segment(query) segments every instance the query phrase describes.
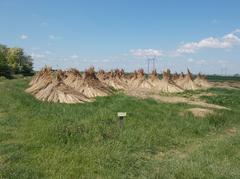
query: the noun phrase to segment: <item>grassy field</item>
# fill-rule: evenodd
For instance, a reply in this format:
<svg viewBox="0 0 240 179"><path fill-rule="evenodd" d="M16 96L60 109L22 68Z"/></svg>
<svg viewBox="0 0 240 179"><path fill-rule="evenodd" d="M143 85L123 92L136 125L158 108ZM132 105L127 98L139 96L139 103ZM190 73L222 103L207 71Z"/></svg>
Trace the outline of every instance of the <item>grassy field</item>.
<svg viewBox="0 0 240 179"><path fill-rule="evenodd" d="M209 178L240 178L240 90L212 89L207 91L217 94L219 96L203 96L202 98L209 102L231 108L231 111L223 110L215 110L216 114L200 118L195 117L191 114L181 115L182 111L192 106L185 104L168 104L157 102L152 99L142 100L119 93L112 96L97 98L96 102L85 104L68 105L64 104L54 104L37 101L30 95L24 92L29 80L25 79L17 79L0 81L0 178L99 178ZM127 111L127 116L124 128L120 130L116 116L117 111Z"/></svg>

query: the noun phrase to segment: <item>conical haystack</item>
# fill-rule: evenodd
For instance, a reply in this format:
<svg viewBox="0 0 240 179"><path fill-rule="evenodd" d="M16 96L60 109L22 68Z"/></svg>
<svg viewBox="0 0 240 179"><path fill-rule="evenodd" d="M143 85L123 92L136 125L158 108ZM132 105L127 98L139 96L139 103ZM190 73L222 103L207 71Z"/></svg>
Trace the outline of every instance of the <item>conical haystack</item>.
<svg viewBox="0 0 240 179"><path fill-rule="evenodd" d="M80 84L82 81L82 77L79 71L75 69L71 69L67 71L66 74L66 78L63 80L65 84L75 89L78 89Z"/></svg>
<svg viewBox="0 0 240 179"><path fill-rule="evenodd" d="M174 73L172 79L175 83L177 80L179 80L180 76L178 73Z"/></svg>
<svg viewBox="0 0 240 179"><path fill-rule="evenodd" d="M152 81L152 83L154 86L155 90L162 92L169 93L173 93L180 92L184 91L172 81L170 77L171 73L170 75L170 71L168 68L167 70L163 72L163 79L161 80L158 78L154 79L154 81Z"/></svg>
<svg viewBox="0 0 240 179"><path fill-rule="evenodd" d="M42 89L46 88L52 81L51 74L51 68L49 67L44 67L43 69L39 71L40 72L36 74L33 78L33 80L31 80L30 84L31 86L27 89L25 91L32 94L36 94L38 92Z"/></svg>
<svg viewBox="0 0 240 179"><path fill-rule="evenodd" d="M145 79L144 72L144 70L143 69L139 69L139 70L134 72L134 74L132 78L129 82L129 88L134 89L151 89L153 87L149 81Z"/></svg>
<svg viewBox="0 0 240 179"><path fill-rule="evenodd" d="M127 81L124 76L124 71L122 70L117 69L114 71L112 71L108 73L107 74L104 80L101 80L109 86L113 87L114 89L118 89L122 90L127 88L128 87L127 85Z"/></svg>
<svg viewBox="0 0 240 179"><path fill-rule="evenodd" d="M202 88L211 88L212 86L208 81L204 75L202 75L199 73L194 81L194 83L198 86Z"/></svg>
<svg viewBox="0 0 240 179"><path fill-rule="evenodd" d="M75 89L80 92L87 96L87 97L92 98L98 96L105 96L111 93L113 91L105 84L104 84L97 78L93 67L85 71L83 76L81 80L78 81L77 85L74 86L74 90Z"/></svg>
<svg viewBox="0 0 240 179"><path fill-rule="evenodd" d="M96 75L99 80L103 82L107 77L108 79L108 76L106 72L102 69L100 69Z"/></svg>
<svg viewBox="0 0 240 179"><path fill-rule="evenodd" d="M31 87L34 83L35 85L39 80L39 78L40 80L42 76L46 71L50 71L51 73L51 68L46 66L45 67L41 69L38 73L33 76L29 84Z"/></svg>
<svg viewBox="0 0 240 179"><path fill-rule="evenodd" d="M66 85L63 81L61 71L58 71L55 78L51 80L51 84L50 82L47 86L36 93L35 92L35 97L40 100L45 101L51 102L68 103L79 103L90 102L91 100L87 97L81 93L76 91L72 88Z"/></svg>
<svg viewBox="0 0 240 179"><path fill-rule="evenodd" d="M182 88L182 89L187 90L196 90L200 88L193 82L193 80L192 75L190 71L189 72L189 68L186 75L181 74L179 79L176 82L176 84Z"/></svg>

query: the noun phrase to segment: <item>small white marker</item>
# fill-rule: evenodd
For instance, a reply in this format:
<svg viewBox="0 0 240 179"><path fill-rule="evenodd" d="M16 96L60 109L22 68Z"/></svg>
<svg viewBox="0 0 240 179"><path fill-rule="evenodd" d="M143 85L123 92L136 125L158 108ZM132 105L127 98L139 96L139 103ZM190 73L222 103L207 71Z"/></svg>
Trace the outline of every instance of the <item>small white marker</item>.
<svg viewBox="0 0 240 179"><path fill-rule="evenodd" d="M124 124L124 117L126 117L127 113L125 112L118 112L117 114L119 121L120 128L123 128Z"/></svg>

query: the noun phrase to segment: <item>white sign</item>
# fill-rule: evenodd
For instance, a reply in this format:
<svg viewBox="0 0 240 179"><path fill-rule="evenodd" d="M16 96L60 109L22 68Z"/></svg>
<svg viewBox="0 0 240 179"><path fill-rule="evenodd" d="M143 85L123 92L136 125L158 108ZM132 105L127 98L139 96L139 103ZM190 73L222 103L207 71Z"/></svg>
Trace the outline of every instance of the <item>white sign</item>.
<svg viewBox="0 0 240 179"><path fill-rule="evenodd" d="M117 113L118 117L125 117L127 113L125 112L119 112Z"/></svg>

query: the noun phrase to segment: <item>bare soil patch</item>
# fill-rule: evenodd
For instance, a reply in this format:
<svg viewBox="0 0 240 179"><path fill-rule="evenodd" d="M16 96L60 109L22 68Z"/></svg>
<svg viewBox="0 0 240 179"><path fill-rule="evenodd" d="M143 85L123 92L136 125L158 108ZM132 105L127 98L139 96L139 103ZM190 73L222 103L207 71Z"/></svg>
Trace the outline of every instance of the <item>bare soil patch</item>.
<svg viewBox="0 0 240 179"><path fill-rule="evenodd" d="M160 101L166 103L170 103L175 104L180 103L184 103L192 105L199 106L206 108L217 109L223 109L230 110L230 109L223 106L212 104L210 104L200 100L201 99L193 100L188 98L176 96L163 96L152 94L147 94L146 92L142 91L142 93L134 93L136 94L130 93L130 94L144 99L147 98L152 98L158 101Z"/></svg>
<svg viewBox="0 0 240 179"><path fill-rule="evenodd" d="M214 87L220 88L233 89L240 89L240 81L235 82L237 81L226 81L224 82L213 82Z"/></svg>
<svg viewBox="0 0 240 179"><path fill-rule="evenodd" d="M189 108L191 109L187 109L186 112L190 112L196 117L205 117L207 115L215 113L212 111L214 110L202 108Z"/></svg>

